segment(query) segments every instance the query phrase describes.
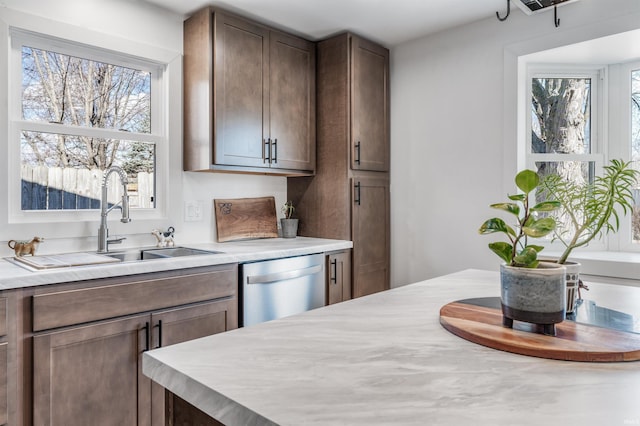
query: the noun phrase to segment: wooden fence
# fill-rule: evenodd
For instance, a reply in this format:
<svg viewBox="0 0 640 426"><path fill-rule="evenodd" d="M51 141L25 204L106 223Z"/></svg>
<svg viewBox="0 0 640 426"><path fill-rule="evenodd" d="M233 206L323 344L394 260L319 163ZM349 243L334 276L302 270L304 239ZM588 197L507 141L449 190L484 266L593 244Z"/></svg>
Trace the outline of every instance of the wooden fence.
<svg viewBox="0 0 640 426"><path fill-rule="evenodd" d="M44 166L23 166L21 170L21 198L22 210L99 209L100 205L103 170L98 170L63 168L51 168ZM150 208L154 206L154 177L152 173L139 172L136 176L129 177L128 191L131 208ZM113 173L109 178L108 191L108 201L110 205L120 201L122 194L122 187L117 174Z"/></svg>

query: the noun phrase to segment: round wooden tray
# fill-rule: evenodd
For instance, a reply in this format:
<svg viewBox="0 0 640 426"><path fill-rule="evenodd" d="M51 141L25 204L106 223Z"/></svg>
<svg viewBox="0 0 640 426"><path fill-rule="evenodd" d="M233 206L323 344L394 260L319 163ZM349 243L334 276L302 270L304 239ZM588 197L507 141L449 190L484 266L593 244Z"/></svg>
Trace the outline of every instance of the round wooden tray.
<svg viewBox="0 0 640 426"><path fill-rule="evenodd" d="M550 359L591 362L607 362L636 361L640 360L640 334L584 324L566 320L556 325L556 336L541 335L536 325L514 321L513 329L502 327L502 313L499 307L499 298L483 298L456 301L443 306L440 311L440 322L444 328L456 335L472 342L496 349L514 353ZM490 299L497 299L498 308L489 306L496 303L486 303Z"/></svg>

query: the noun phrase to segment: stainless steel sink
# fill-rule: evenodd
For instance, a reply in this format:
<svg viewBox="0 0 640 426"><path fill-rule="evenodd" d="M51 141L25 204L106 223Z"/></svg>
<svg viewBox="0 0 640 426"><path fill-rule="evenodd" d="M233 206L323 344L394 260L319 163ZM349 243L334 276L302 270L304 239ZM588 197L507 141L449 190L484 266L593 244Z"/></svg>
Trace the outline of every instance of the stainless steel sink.
<svg viewBox="0 0 640 426"><path fill-rule="evenodd" d="M197 249L182 247L171 247L169 248L160 248L138 249L114 252L104 253L104 255L123 261L135 261L172 258L176 257L200 255L218 254L222 252Z"/></svg>
<svg viewBox="0 0 640 426"><path fill-rule="evenodd" d="M87 252L67 253L49 255L16 257L10 260L29 270L34 271L49 269L94 265L104 265L109 263L143 261L157 259L164 259L187 256L219 254L223 252L205 250L182 247L161 248L149 247L110 252L106 253Z"/></svg>

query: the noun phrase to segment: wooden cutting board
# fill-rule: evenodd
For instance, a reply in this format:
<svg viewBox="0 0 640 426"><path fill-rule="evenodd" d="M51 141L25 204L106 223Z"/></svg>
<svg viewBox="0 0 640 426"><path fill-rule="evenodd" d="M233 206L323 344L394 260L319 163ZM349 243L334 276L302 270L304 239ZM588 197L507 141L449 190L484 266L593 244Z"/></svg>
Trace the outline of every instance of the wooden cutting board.
<svg viewBox="0 0 640 426"><path fill-rule="evenodd" d="M444 328L456 335L475 343L504 351L550 359L576 361L597 362L640 361L640 334L593 326L566 320L556 325L556 336L550 336L537 333L532 324L514 321L514 329L502 327L502 310L489 307L471 304L466 301L456 301L443 306L440 311L440 322Z"/></svg>
<svg viewBox="0 0 640 426"><path fill-rule="evenodd" d="M214 199L214 208L216 220L217 238L217 242L233 241L233 240L257 238L278 238L277 221L274 197L261 197L259 198L221 199Z"/></svg>

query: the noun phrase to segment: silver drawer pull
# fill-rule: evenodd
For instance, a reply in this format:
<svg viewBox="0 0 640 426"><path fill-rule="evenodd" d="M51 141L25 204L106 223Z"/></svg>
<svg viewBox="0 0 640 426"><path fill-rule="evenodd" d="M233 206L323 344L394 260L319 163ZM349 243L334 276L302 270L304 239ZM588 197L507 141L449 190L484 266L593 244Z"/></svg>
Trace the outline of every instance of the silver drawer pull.
<svg viewBox="0 0 640 426"><path fill-rule="evenodd" d="M322 268L322 265L316 265L311 267L297 270L293 270L276 273L261 275L247 276L247 284L261 284L293 279L306 276L315 274L321 272Z"/></svg>

